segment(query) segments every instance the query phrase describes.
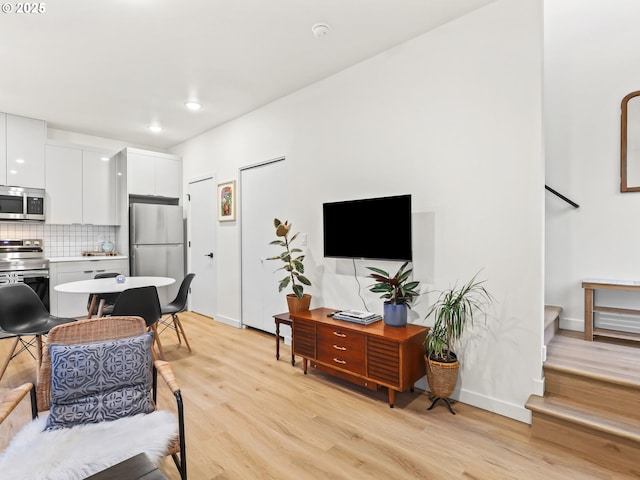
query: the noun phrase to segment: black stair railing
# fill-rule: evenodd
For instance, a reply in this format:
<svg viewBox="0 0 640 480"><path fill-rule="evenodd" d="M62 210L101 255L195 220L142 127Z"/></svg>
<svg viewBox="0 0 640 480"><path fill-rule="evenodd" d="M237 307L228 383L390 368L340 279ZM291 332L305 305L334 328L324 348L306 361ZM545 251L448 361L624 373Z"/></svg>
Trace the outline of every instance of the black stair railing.
<svg viewBox="0 0 640 480"><path fill-rule="evenodd" d="M560 193L545 184L545 189L563 200L575 208L579 208L580 206L576 203Z"/></svg>

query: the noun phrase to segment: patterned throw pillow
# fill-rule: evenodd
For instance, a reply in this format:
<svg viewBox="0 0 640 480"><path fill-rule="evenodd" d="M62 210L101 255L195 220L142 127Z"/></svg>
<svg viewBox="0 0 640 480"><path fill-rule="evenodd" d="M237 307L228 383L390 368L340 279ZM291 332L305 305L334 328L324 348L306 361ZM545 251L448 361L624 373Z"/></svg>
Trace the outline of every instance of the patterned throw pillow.
<svg viewBox="0 0 640 480"><path fill-rule="evenodd" d="M72 345L53 344L49 346L52 367L51 404L46 430L51 430L89 423L96 423L144 413L151 413L154 409L150 392L152 381L152 351L153 333L149 332L139 336L122 339Z"/></svg>

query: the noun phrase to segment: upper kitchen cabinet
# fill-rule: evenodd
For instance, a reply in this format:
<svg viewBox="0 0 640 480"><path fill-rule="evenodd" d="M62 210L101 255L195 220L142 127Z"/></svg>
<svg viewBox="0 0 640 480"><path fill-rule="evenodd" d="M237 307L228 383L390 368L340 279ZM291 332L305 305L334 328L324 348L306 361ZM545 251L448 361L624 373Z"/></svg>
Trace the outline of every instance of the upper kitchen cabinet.
<svg viewBox="0 0 640 480"><path fill-rule="evenodd" d="M7 163L6 158L6 119L7 115L4 113L0 113L0 185L6 185L6 167Z"/></svg>
<svg viewBox="0 0 640 480"><path fill-rule="evenodd" d="M82 150L82 174L83 196L82 200L83 212L83 223L99 225L118 225L116 210L116 161L112 156L99 151Z"/></svg>
<svg viewBox="0 0 640 480"><path fill-rule="evenodd" d="M46 122L40 120L9 114L2 114L0 121L0 148L3 152L0 156L0 182L4 185L37 188L45 188L45 158Z"/></svg>
<svg viewBox="0 0 640 480"><path fill-rule="evenodd" d="M182 166L181 159L177 156L131 148L126 148L127 179L127 192L132 195L155 196L175 198L181 198Z"/></svg>
<svg viewBox="0 0 640 480"><path fill-rule="evenodd" d="M46 162L47 224L74 224L117 225L116 204L116 176L115 159L107 152L70 145L49 144L46 148Z"/></svg>
<svg viewBox="0 0 640 480"><path fill-rule="evenodd" d="M46 145L46 199L45 203L46 213L46 222L52 224L82 224L82 203L83 187L82 176L82 151L76 148L54 145Z"/></svg>

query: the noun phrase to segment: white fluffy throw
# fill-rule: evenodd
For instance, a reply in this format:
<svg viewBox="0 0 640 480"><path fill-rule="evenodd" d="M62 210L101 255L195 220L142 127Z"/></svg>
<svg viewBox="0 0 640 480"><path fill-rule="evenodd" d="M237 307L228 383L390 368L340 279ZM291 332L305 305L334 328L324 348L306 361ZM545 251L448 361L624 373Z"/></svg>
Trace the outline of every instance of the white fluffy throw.
<svg viewBox="0 0 640 480"><path fill-rule="evenodd" d="M66 480L81 479L111 466L139 453L145 453L153 463L157 464L164 455L170 440L176 436L178 429L177 420L171 412L161 410L145 415L138 415L109 422L81 425L71 428L43 432L46 422L46 416L40 417L29 424L16 434L7 448L0 456L0 478L32 480Z"/></svg>

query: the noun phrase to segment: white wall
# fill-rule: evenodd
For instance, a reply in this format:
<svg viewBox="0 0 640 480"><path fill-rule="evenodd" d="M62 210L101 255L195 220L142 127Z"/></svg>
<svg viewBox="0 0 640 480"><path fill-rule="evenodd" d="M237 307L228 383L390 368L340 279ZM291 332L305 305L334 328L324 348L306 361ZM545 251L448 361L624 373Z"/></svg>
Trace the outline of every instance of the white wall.
<svg viewBox="0 0 640 480"><path fill-rule="evenodd" d="M313 306L360 308L356 285L347 262L322 258L322 202L355 198L412 193L414 212L430 218L433 226L423 244L434 244L433 265L415 265L418 279L431 283L431 288L442 289L458 281L465 281L478 271L497 300L486 326L479 322L469 334L462 354L463 368L456 396L468 403L528 422L529 416L523 405L531 392L540 392L543 290L543 175L541 119L542 8L540 0L502 0L421 36L176 147L173 152L183 157L185 181L215 171L219 181L238 178L238 168L285 155L294 182L285 185L290 199L291 220L297 229L308 234L307 272L313 284ZM218 272L230 289L217 295L219 315L240 319L240 239L239 222L218 229ZM411 321L420 324L435 293L424 294ZM382 311L381 300L365 291L371 309ZM372 263L359 261L360 284L369 285L364 267ZM398 264L380 263L393 271Z"/></svg>
<svg viewBox="0 0 640 480"><path fill-rule="evenodd" d="M605 5L599 0L545 1L545 76L544 83L546 159L546 183L582 205L577 211L550 194L546 195L546 303L563 306L561 327L582 330L584 314L582 280L587 277L640 280L640 224L637 220L640 209L640 193L620 193L620 103L625 95L640 88L640 65L637 61L637 48L640 43L640 31L637 27L637 20L640 16L640 3L632 0L613 0ZM630 306L640 306L638 295L616 299Z"/></svg>

